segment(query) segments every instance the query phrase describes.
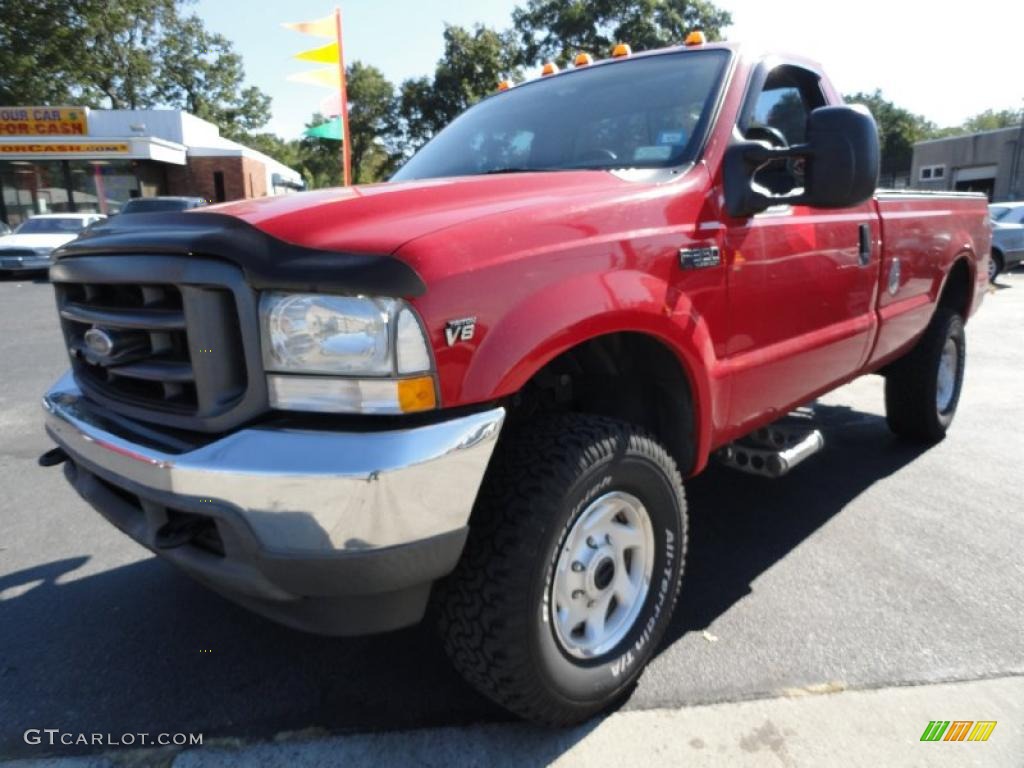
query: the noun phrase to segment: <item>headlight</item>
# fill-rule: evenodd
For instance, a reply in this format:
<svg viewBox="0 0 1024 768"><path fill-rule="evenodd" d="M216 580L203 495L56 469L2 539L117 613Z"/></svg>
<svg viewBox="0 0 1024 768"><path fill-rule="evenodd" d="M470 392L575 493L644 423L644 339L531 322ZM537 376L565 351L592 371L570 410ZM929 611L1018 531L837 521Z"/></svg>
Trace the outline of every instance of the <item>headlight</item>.
<svg viewBox="0 0 1024 768"><path fill-rule="evenodd" d="M264 367L268 374L268 388L272 407L295 410L371 413L404 413L437 407L436 388L429 348L421 325L412 308L399 299L271 292L262 294L260 305Z"/></svg>

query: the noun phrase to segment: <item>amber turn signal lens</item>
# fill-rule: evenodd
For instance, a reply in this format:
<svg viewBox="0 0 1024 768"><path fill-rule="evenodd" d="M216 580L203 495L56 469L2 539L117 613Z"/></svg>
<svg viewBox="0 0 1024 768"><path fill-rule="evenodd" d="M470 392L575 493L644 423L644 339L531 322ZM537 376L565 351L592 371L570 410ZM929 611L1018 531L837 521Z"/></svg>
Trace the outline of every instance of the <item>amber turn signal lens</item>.
<svg viewBox="0 0 1024 768"><path fill-rule="evenodd" d="M398 400L400 409L404 413L409 413L433 409L437 407L437 400L434 380L432 376L423 376L415 378L403 379L398 381Z"/></svg>
<svg viewBox="0 0 1024 768"><path fill-rule="evenodd" d="M630 56L632 51L630 45L622 43L619 43L613 48L612 57L616 58Z"/></svg>
<svg viewBox="0 0 1024 768"><path fill-rule="evenodd" d="M586 66L592 64L593 60L591 56L587 53L579 53L575 58L574 62L574 66L579 67Z"/></svg>

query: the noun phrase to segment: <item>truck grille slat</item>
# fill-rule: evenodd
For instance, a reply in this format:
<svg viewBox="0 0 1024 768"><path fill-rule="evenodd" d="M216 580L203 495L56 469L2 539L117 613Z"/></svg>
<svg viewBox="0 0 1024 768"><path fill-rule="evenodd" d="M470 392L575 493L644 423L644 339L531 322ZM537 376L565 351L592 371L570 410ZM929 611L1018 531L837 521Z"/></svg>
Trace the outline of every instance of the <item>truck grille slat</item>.
<svg viewBox="0 0 1024 768"><path fill-rule="evenodd" d="M191 364L184 362L155 360L136 362L110 367L106 370L111 375L148 381L181 383L194 381L195 376Z"/></svg>
<svg viewBox="0 0 1024 768"><path fill-rule="evenodd" d="M176 330L185 330L185 317L183 311L157 308L127 309L117 309L93 307L70 301L59 311L62 318L75 322L129 329Z"/></svg>
<svg viewBox="0 0 1024 768"><path fill-rule="evenodd" d="M65 339L78 383L107 407L145 418L151 413L156 421L181 418L181 423L199 424L231 407L245 397L247 381L245 357L239 332L237 303L230 284L220 283L127 282L131 279L122 271L94 276L87 274L97 259L67 261L57 268L54 283ZM80 263L86 268L81 277L71 276Z"/></svg>

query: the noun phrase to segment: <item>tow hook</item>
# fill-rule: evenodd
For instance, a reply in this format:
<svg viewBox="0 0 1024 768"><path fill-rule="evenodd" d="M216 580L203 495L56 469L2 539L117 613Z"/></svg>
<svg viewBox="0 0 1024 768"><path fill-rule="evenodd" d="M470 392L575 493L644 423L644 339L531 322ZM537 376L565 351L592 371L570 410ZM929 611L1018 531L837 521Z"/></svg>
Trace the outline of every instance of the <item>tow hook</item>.
<svg viewBox="0 0 1024 768"><path fill-rule="evenodd" d="M37 461L38 465L42 467L49 467L56 466L66 461L69 457L62 447L55 447L46 452L39 457Z"/></svg>

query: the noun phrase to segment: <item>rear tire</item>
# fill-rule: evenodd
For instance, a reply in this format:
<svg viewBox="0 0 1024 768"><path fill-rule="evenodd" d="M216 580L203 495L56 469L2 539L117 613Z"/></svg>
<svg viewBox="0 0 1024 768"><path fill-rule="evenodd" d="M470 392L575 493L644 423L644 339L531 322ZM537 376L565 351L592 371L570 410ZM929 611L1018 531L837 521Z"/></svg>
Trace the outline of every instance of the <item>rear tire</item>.
<svg viewBox="0 0 1024 768"><path fill-rule="evenodd" d="M943 439L954 417L960 396L966 359L966 348L963 320L959 314L947 308L940 307L917 345L903 358L892 365L886 377L885 396L887 421L891 430L902 437L917 441L933 443Z"/></svg>
<svg viewBox="0 0 1024 768"><path fill-rule="evenodd" d="M686 510L681 478L673 460L657 442L637 427L607 418L568 414L537 423L504 438L492 461L475 509L465 553L440 598L440 626L446 651L461 674L482 693L514 713L536 722L558 726L580 722L612 705L628 692L655 650L669 622L678 595L686 549Z"/></svg>

